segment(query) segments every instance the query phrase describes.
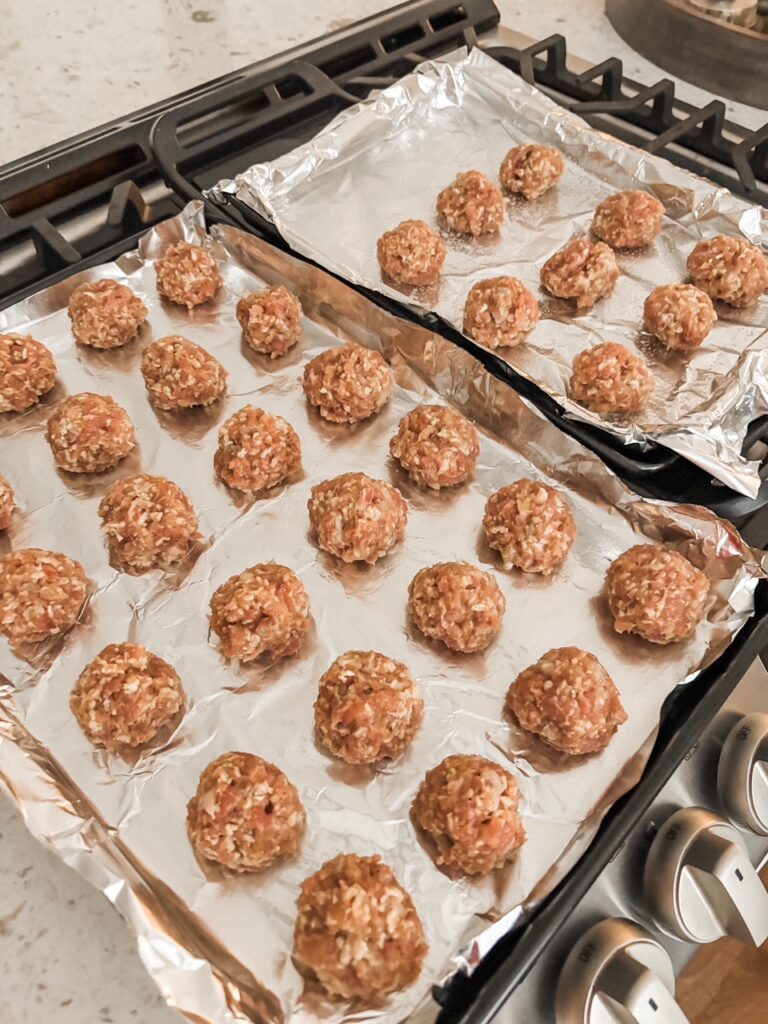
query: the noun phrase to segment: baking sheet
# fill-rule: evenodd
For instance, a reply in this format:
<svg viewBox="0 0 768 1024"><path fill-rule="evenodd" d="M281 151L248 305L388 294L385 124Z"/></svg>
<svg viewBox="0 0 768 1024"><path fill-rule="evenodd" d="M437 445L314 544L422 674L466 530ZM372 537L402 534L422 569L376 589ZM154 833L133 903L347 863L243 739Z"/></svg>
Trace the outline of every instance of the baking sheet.
<svg viewBox="0 0 768 1024"><path fill-rule="evenodd" d="M719 320L701 348L691 355L669 352L642 329L643 302L653 287L687 279L686 259L698 239L722 233L741 234L768 251L768 213L655 156L650 155L591 129L478 48L424 63L394 85L342 113L308 143L268 163L252 166L230 181L219 182L210 195L219 202L234 196L272 221L292 247L356 284L362 284L420 309L437 312L461 331L465 298L475 281L500 274L513 274L538 296L543 318L520 347L496 350L499 356L558 400L569 415L606 429L627 443L657 442L681 454L735 490L754 497L759 489L758 463L740 456L748 424L768 410L768 296L748 311L717 304ZM478 169L497 182L499 165L509 148L529 140L557 146L566 156L566 171L558 187L536 202L507 198L505 222L498 238L474 240L447 235L448 254L439 288L400 291L382 282L376 256L376 238L407 217L434 223L436 194L461 171ZM652 191L665 206L664 231L648 251L616 254L622 275L613 293L588 311L576 311L574 304L548 295L539 285L540 267L573 236L588 234L596 204L616 190L638 187ZM642 353L653 370L657 389L647 409L633 420L599 416L569 400L567 392L573 358L584 348L606 341L619 341Z"/></svg>
<svg viewBox="0 0 768 1024"><path fill-rule="evenodd" d="M138 253L76 276L1 313L0 329L28 330L52 348L59 367L58 392L27 415L1 418L2 470L15 486L21 510L3 544L11 549L39 544L81 559L94 589L83 621L60 642L25 662L0 643L0 777L36 835L101 888L136 929L141 957L169 1001L196 1022L400 1020L435 1016L429 988L458 967L474 966L502 929L510 927L560 880L589 842L606 808L640 776L666 695L716 657L750 615L761 566L730 525L699 509L661 505L632 496L598 461L550 425L464 351L384 313L341 283L231 227L215 227L206 239L199 203L148 233ZM381 854L413 896L431 949L419 982L373 1011L332 1002L304 983L290 957L298 884L326 860L343 850ZM233 878L198 863L186 839L185 808L205 764L228 749L250 750L277 763L298 787L309 816L300 856L263 874ZM408 821L410 803L426 770L455 751L483 754L508 766L520 782L528 841L513 864L483 881L451 881L435 868ZM426 699L425 724L405 756L380 771L343 765L325 755L312 740L312 705L320 675L337 655L353 647L379 650L408 664ZM606 752L573 762L550 751L502 719L503 696L517 673L551 647L571 643L595 652L616 681L630 718ZM126 639L141 642L176 667L186 688L187 713L170 738L127 759L90 746L69 711L68 696L81 669L105 644ZM713 584L712 606L693 640L667 649L613 634L600 591L608 562L644 535L673 543L706 572ZM269 666L227 664L208 634L208 600L219 583L257 561L280 560L298 571L310 596L314 628L298 657ZM188 491L200 515L203 544L196 561L176 572L127 577L111 569L98 527L97 503L113 481L139 471L166 474ZM376 567L339 565L312 545L305 505L312 484L352 469L394 481L409 502L407 539ZM502 571L481 537L482 506L492 490L524 475L553 481L567 490L579 530L564 570L545 580ZM405 621L407 584L419 568L445 559L468 559L493 573L508 600L503 632L481 655L459 656L423 640ZM421 492L388 460L388 442L401 416L421 401L443 399L467 412L484 431L476 477L468 487L442 494ZM248 401L285 416L300 434L303 478L254 502L236 502L211 471L218 424ZM136 423L140 451L109 474L74 480L55 471L44 436L45 418L58 398L85 389L114 394ZM375 419L352 428L327 424L306 406L299 382L306 360L347 338L384 350L399 385L391 402ZM229 369L229 394L219 407L175 416L152 411L138 369L142 347L167 333L183 333L210 350ZM114 275L134 287L150 308L150 325L137 342L122 352L94 353L73 344L66 312L67 296L84 279ZM300 296L305 312L303 345L276 363L254 356L243 345L233 310L240 295L265 283L284 283ZM158 300L151 261L181 237L205 242L219 260L226 284L213 303L190 313Z"/></svg>

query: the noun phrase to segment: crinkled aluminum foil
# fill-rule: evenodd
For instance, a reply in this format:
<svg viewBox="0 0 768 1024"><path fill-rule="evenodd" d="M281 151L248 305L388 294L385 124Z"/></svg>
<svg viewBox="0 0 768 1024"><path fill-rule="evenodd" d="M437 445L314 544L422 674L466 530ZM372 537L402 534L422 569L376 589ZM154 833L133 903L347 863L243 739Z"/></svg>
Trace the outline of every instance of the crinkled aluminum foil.
<svg viewBox="0 0 768 1024"><path fill-rule="evenodd" d="M224 202L232 195L270 219L292 247L346 278L422 309L433 310L461 330L465 298L475 281L503 273L519 277L540 299L543 319L524 345L496 353L558 400L571 416L610 430L628 444L652 440L671 448L737 491L755 497L759 487L758 463L742 459L741 450L748 424L768 410L768 296L752 310L735 310L718 303L718 322L700 350L688 356L669 352L642 330L643 301L655 286L687 279L686 258L700 237L740 233L768 250L768 213L667 162L593 130L479 49L426 62L392 86L342 113L310 142L269 163L254 166L212 189L211 198ZM478 168L493 180L509 147L531 140L555 145L565 153L568 167L558 187L536 202L510 198L500 238L487 240L448 239L448 254L439 288L400 292L382 282L376 256L376 238L407 217L435 223L436 195L458 172ZM587 311L575 311L574 304L551 297L539 287L540 266L572 237L588 233L596 204L611 193L634 186L649 189L664 203L667 216L661 237L646 252L617 254L622 275L612 295ZM656 378L656 393L645 412L632 421L595 415L567 398L573 356L590 345L610 339L640 349Z"/></svg>
<svg viewBox="0 0 768 1024"><path fill-rule="evenodd" d="M544 897L582 853L609 805L639 779L666 695L716 657L751 614L761 566L731 527L704 510L659 504L634 498L607 470L455 346L390 316L330 276L228 226L205 235L199 203L184 214L148 232L138 252L76 276L1 313L0 328L29 331L53 349L61 373L57 394L27 415L2 419L2 470L16 486L20 507L5 546L42 545L82 560L95 588L83 621L57 646L26 664L0 644L0 779L21 808L31 831L102 890L136 930L141 957L168 1000L195 1022L399 1020L434 1016L429 986L458 968L474 966L495 938ZM301 880L339 851L379 852L414 896L431 948L420 983L371 1011L331 1004L303 982L290 956L297 890ZM186 839L185 808L205 764L227 749L251 750L279 764L300 790L308 815L308 832L298 858L260 875L233 878L199 865ZM515 862L488 880L453 882L436 870L409 823L409 804L425 771L451 752L478 752L508 765L520 782L528 841ZM353 647L376 648L407 663L423 691L427 707L424 726L404 758L380 771L348 767L328 757L314 744L312 706L320 675L337 655ZM507 686L522 668L559 643L596 651L620 689L630 719L602 755L569 763L505 722L501 710ZM106 644L131 638L175 665L188 695L185 718L162 744L125 758L91 747L68 710L69 693L82 667ZM600 593L606 566L643 535L672 542L709 574L714 604L694 639L668 649L614 634ZM214 588L236 571L273 558L299 571L310 595L314 628L299 656L268 667L226 663L208 633L208 601ZM195 563L174 574L120 575L110 568L98 524L97 503L112 482L140 470L167 475L187 490L200 514L204 543ZM374 567L340 565L316 549L309 539L306 504L311 485L349 469L395 481L409 501L406 541ZM579 534L564 570L548 580L503 572L481 538L480 521L488 493L522 475L553 480L568 492ZM419 567L458 557L492 570L508 601L503 633L487 652L462 658L423 641L405 621L407 584ZM235 503L211 469L218 423L248 401L285 416L301 435L304 477L253 502ZM416 489L388 458L388 441L402 415L422 400L445 400L466 411L484 431L475 481L454 493L432 494ZM108 475L74 479L56 472L44 438L44 420L58 397L85 389L114 394L136 423L140 451ZM399 384L391 402L375 419L352 428L327 424L307 407L299 382L305 360L347 338L384 350ZM148 339L179 332L209 348L230 372L230 391L220 408L181 415L155 414L147 399L137 364ZM80 281L104 275L124 279L148 303L151 326L125 351L98 354L74 345L66 312L67 297ZM300 296L306 314L301 348L275 363L253 356L243 344L233 310L240 295L264 283L284 283ZM181 236L204 241L219 259L226 284L213 304L189 313L158 300L151 261Z"/></svg>

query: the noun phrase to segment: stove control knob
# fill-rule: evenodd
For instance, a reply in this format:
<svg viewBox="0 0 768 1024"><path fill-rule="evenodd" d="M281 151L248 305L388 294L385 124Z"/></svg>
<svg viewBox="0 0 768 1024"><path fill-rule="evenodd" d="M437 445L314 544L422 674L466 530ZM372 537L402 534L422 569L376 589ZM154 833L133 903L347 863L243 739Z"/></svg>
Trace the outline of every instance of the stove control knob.
<svg viewBox="0 0 768 1024"><path fill-rule="evenodd" d="M584 934L568 956L559 979L556 994L556 1024L688 1024L687 1018L674 998L675 977L671 961L665 950L646 930L626 919L611 918L601 921Z"/></svg>
<svg viewBox="0 0 768 1024"><path fill-rule="evenodd" d="M768 714L757 712L746 716L736 723L724 743L718 767L718 792L722 808L732 823L743 829L762 835L768 835Z"/></svg>
<svg viewBox="0 0 768 1024"><path fill-rule="evenodd" d="M751 863L741 834L730 824L705 809L693 807L676 811L660 828L651 845L645 865L643 885L646 902L659 927L670 935L689 942L708 943L727 935L760 946L768 937L768 894Z"/></svg>

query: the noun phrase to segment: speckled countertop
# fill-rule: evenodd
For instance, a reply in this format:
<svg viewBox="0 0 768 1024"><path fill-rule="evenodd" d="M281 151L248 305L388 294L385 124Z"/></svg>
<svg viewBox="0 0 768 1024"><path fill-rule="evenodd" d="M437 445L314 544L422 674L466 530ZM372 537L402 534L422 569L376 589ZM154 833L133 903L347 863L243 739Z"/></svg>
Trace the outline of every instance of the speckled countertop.
<svg viewBox="0 0 768 1024"><path fill-rule="evenodd" d="M0 106L3 116L0 162L8 161L200 83L391 6L378 0L157 0L124 0L119 4L95 4L90 0L14 0L0 5ZM0 1020L5 1024L33 1024L54 1018L58 1024L173 1024L181 1019L163 1003L141 965L131 936L105 899L27 835L21 817L0 794L0 963L4 967L0 989ZM503 24L540 39L556 31L566 35L572 53L596 61L611 55L623 57L627 75L647 83L663 74L624 45L603 16L603 0L500 0ZM729 116L755 128L767 120L764 113L729 103ZM682 85L678 94L695 103L711 98L695 88Z"/></svg>

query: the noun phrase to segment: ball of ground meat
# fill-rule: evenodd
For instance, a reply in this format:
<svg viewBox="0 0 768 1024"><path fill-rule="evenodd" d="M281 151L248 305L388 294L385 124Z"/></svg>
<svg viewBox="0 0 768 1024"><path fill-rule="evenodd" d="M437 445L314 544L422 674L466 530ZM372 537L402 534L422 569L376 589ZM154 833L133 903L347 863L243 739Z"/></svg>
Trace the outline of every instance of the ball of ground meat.
<svg viewBox="0 0 768 1024"><path fill-rule="evenodd" d="M184 695L180 679L174 668L139 644L127 642L107 645L81 672L70 698L70 708L85 734L92 743L108 748L137 747L152 741L162 728L170 722L183 706Z"/></svg>
<svg viewBox="0 0 768 1024"><path fill-rule="evenodd" d="M414 823L428 836L436 863L471 876L484 875L504 865L525 842L526 836L519 812L520 791L514 776L497 764L483 757L472 755L451 755L428 772L417 793L412 809Z"/></svg>
<svg viewBox="0 0 768 1024"><path fill-rule="evenodd" d="M700 241L688 257L687 266L692 282L713 299L717 299L738 308L745 308L755 304L768 287L768 259L759 248L742 237L719 236Z"/></svg>
<svg viewBox="0 0 768 1024"><path fill-rule="evenodd" d="M174 482L159 476L141 475L117 482L102 500L98 509L108 542L112 564L129 573L141 573L155 567L167 568L183 560L195 542L200 539L196 514L187 496Z"/></svg>
<svg viewBox="0 0 768 1024"><path fill-rule="evenodd" d="M436 490L464 483L473 475L479 452L479 438L476 428L456 410L441 405L421 405L403 417L400 421L397 433L390 441L390 452L416 483Z"/></svg>
<svg viewBox="0 0 768 1024"><path fill-rule="evenodd" d="M506 700L506 709L523 728L538 735L549 746L573 756L595 753L606 748L617 730L627 719L617 688L608 673L594 655L575 647L553 649L522 672L510 687Z"/></svg>
<svg viewBox="0 0 768 1024"><path fill-rule="evenodd" d="M433 285L438 281L447 253L445 241L422 220L405 220L393 229L384 233L377 241L377 257L383 277L399 285L418 287Z"/></svg>
<svg viewBox="0 0 768 1024"><path fill-rule="evenodd" d="M675 549L661 544L635 545L611 563L606 578L606 593L616 632L632 632L653 643L665 644L679 641L691 635L703 618L710 585L707 577Z"/></svg>
<svg viewBox="0 0 768 1024"><path fill-rule="evenodd" d="M66 398L56 408L48 420L46 436L56 463L60 469L73 473L96 473L112 468L133 450L136 442L134 427L127 413L112 397L85 392Z"/></svg>
<svg viewBox="0 0 768 1024"><path fill-rule="evenodd" d="M441 191L437 200L437 211L439 219L450 230L475 237L491 234L499 230L504 220L504 199L500 189L480 172L473 170L458 175L452 184Z"/></svg>
<svg viewBox="0 0 768 1024"><path fill-rule="evenodd" d="M74 625L85 603L87 591L87 581L84 569L80 563L62 554L37 548L18 549L0 558L0 632L14 644L39 642L63 633Z"/></svg>
<svg viewBox="0 0 768 1024"><path fill-rule="evenodd" d="M590 308L599 299L607 295L613 290L620 274L612 248L601 242L594 243L584 238L576 238L553 255L542 267L540 278L542 286L554 296L566 299L575 299L577 308Z"/></svg>
<svg viewBox="0 0 768 1024"><path fill-rule="evenodd" d="M489 574L466 562L440 563L420 571L415 575L409 586L408 610L416 625L427 638L441 641L452 651L470 653L485 649L501 629L506 602L494 578Z"/></svg>
<svg viewBox="0 0 768 1024"><path fill-rule="evenodd" d="M674 350L690 351L701 345L718 318L711 300L704 292L690 284L673 284L656 288L647 298L644 305L644 321L646 329L669 349Z"/></svg>
<svg viewBox="0 0 768 1024"><path fill-rule="evenodd" d="M223 283L223 279L215 259L202 247L186 242L179 242L168 247L162 258L158 259L155 264L157 291L164 298L176 304L185 306L189 309L209 301L214 297Z"/></svg>
<svg viewBox="0 0 768 1024"><path fill-rule="evenodd" d="M660 233L665 206L657 199L645 191L629 190L612 195L599 204L595 211L592 227L594 234L600 239L615 248L632 249L642 248L650 244Z"/></svg>
<svg viewBox="0 0 768 1024"><path fill-rule="evenodd" d="M352 423L366 419L377 413L390 399L394 387L391 369L382 354L353 343L325 351L311 360L305 368L303 376L303 389L308 400L326 420L337 423Z"/></svg>
<svg viewBox="0 0 768 1024"><path fill-rule="evenodd" d="M106 279L82 284L73 291L68 304L68 310L74 336L81 344L98 349L114 349L125 345L135 338L140 328L147 321L148 311L143 302L129 287L115 280Z"/></svg>
<svg viewBox="0 0 768 1024"><path fill-rule="evenodd" d="M651 372L641 357L629 351L625 346L618 343L602 343L594 346L578 354L574 359L570 387L571 396L576 402L597 413L637 413L645 408L654 390L655 383Z"/></svg>
<svg viewBox="0 0 768 1024"><path fill-rule="evenodd" d="M301 466L301 442L293 427L281 417L249 405L232 415L220 428L217 450L214 457L214 468L221 480L231 488L251 494L257 494L276 486L284 481Z"/></svg>
<svg viewBox="0 0 768 1024"><path fill-rule="evenodd" d="M15 506L15 496L11 483L5 478L0 475L0 531L6 530L10 526Z"/></svg>
<svg viewBox="0 0 768 1024"><path fill-rule="evenodd" d="M48 349L30 336L9 333L0 335L0 413L23 412L37 404L41 398L53 388L56 382L56 364Z"/></svg>
<svg viewBox="0 0 768 1024"><path fill-rule="evenodd" d="M206 350L183 336L173 335L158 340L147 346L142 355L141 370L150 400L159 409L173 411L212 404L225 394L228 374L224 367Z"/></svg>
<svg viewBox="0 0 768 1024"><path fill-rule="evenodd" d="M237 304L236 314L248 346L257 353L267 354L274 359L284 355L301 339L302 333L301 319L302 309L299 299L282 285L275 285L257 293L250 293L242 297Z"/></svg>
<svg viewBox="0 0 768 1024"><path fill-rule="evenodd" d="M297 853L305 826L305 813L297 790L277 766L251 753L229 752L212 761L201 775L195 796L190 800L187 810L188 834L193 847L201 859L218 863L235 872L260 871Z"/></svg>
<svg viewBox="0 0 768 1024"><path fill-rule="evenodd" d="M417 687L405 665L376 652L349 651L337 658L321 678L318 696L314 706L316 730L321 743L335 756L350 764L371 764L386 758L395 758L405 750L419 729L423 716L423 702Z"/></svg>
<svg viewBox="0 0 768 1024"><path fill-rule="evenodd" d="M525 144L511 149L502 162L500 170L500 179L504 188L513 193L522 195L529 200L535 200L544 194L557 184L564 173L565 163L562 153L555 148L534 144Z"/></svg>
<svg viewBox="0 0 768 1024"><path fill-rule="evenodd" d="M246 662L254 660L264 655L273 660L296 654L310 625L309 598L298 576L291 569L276 563L262 563L254 566L232 577L215 591L210 602L211 615L210 624L213 631L218 637L220 650L224 657Z"/></svg>
<svg viewBox="0 0 768 1024"><path fill-rule="evenodd" d="M489 546L500 552L505 569L516 568L529 573L550 574L564 562L574 542L576 531L574 520L567 502L561 493L551 486L527 478L502 488L491 496L486 503L483 523Z"/></svg>
<svg viewBox="0 0 768 1024"><path fill-rule="evenodd" d="M364 857L353 854L341 854L329 861L302 883L294 934L294 954L297 960L314 974L327 993L336 997L372 1002L409 986L419 977L428 948L420 921L410 896L400 885L391 870L377 855Z"/></svg>
<svg viewBox="0 0 768 1024"><path fill-rule="evenodd" d="M362 473L355 472L341 475L313 487L308 504L310 523L319 547L345 562L363 561L372 564L382 557L403 537L407 521L407 506L399 491L389 483L371 478Z"/></svg>
<svg viewBox="0 0 768 1024"><path fill-rule="evenodd" d="M470 290L464 308L463 331L473 339L490 349L516 346L535 328L540 318L540 311L538 302L531 292L516 278L509 275L478 281Z"/></svg>

